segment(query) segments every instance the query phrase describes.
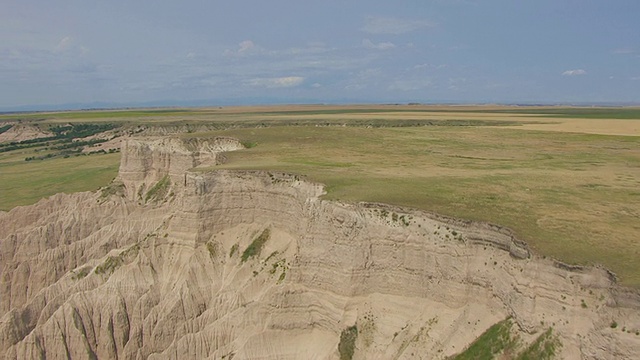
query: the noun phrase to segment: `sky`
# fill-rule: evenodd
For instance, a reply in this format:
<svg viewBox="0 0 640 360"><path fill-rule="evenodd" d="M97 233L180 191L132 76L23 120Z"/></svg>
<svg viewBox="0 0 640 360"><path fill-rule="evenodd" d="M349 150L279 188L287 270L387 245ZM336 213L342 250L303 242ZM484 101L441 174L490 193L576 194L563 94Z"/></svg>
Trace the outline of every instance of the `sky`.
<svg viewBox="0 0 640 360"><path fill-rule="evenodd" d="M0 5L0 110L99 106L256 104L261 103L548 103L640 103L640 0L545 0L527 1L505 0L339 0L310 1L296 0L182 0L1 0Z"/></svg>

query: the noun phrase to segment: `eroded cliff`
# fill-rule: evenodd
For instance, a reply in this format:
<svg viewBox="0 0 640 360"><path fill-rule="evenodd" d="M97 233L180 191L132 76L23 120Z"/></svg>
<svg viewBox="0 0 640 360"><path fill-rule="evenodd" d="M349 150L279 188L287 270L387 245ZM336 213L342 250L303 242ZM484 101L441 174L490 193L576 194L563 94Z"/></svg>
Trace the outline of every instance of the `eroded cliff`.
<svg viewBox="0 0 640 360"><path fill-rule="evenodd" d="M562 344L557 353L562 358L640 358L640 296L634 291L618 287L613 276L604 269L572 267L534 255L506 229L488 224L452 219L425 212L379 204L347 204L322 200L323 187L290 174L256 171L191 171L196 165L220 162L220 152L242 148L234 139L191 140L163 139L129 139L124 147L120 175L113 185L96 193L61 194L0 215L0 354L9 359L40 358L94 358L329 359L340 358L339 342L347 329L354 329L353 359L444 358L461 351L491 325L511 316L517 333L525 344L551 327Z"/></svg>

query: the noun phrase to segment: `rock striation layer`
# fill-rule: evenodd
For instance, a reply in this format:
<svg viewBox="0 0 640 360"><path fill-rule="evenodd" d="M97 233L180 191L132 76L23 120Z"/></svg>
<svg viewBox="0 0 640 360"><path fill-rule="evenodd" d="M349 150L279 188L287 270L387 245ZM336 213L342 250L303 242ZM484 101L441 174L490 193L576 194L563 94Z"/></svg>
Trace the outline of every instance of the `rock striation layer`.
<svg viewBox="0 0 640 360"><path fill-rule="evenodd" d="M349 204L322 200L323 187L294 175L262 171L191 171L195 166L222 162L221 152L243 148L236 140L221 138L208 140L130 139L124 144L120 173L113 185L95 193L60 194L0 215L0 356L9 359L99 358L110 359L338 359L342 332L356 325L353 359L399 359L444 358L461 351L490 326L510 316L521 339L528 341L551 327L562 343L558 357L570 359L640 359L640 296L635 291L618 287L612 274L601 268L573 267L536 256L508 230L495 225L453 219L426 212L371 203Z"/></svg>

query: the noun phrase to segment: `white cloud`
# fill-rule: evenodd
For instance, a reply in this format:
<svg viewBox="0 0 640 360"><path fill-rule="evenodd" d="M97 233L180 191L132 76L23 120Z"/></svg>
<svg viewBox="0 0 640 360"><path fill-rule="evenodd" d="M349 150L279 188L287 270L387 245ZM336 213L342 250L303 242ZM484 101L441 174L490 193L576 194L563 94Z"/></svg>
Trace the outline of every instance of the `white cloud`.
<svg viewBox="0 0 640 360"><path fill-rule="evenodd" d="M381 69L379 68L369 68L358 71L356 75L358 79L363 80L368 80L378 78L382 75Z"/></svg>
<svg viewBox="0 0 640 360"><path fill-rule="evenodd" d="M326 53L337 50L334 48L328 48L324 43L315 42L317 43L311 43L304 47L297 47L289 48L284 50L280 50L272 51L271 54L275 55L292 56L290 55L299 56L310 55Z"/></svg>
<svg viewBox="0 0 640 360"><path fill-rule="evenodd" d="M54 49L55 52L62 52L66 50L71 46L72 42L72 38L68 36L66 36L58 42Z"/></svg>
<svg viewBox="0 0 640 360"><path fill-rule="evenodd" d="M576 69L572 70L563 71L562 76L573 76L586 75L587 73L585 70L581 69Z"/></svg>
<svg viewBox="0 0 640 360"><path fill-rule="evenodd" d="M255 46L255 44L250 40L246 40L239 43L239 48L238 53L242 53L250 50L254 48Z"/></svg>
<svg viewBox="0 0 640 360"><path fill-rule="evenodd" d="M635 76L637 77L631 77L630 80L635 81L640 81L640 76Z"/></svg>
<svg viewBox="0 0 640 360"><path fill-rule="evenodd" d="M448 67L448 65L447 64L443 64L435 65L437 64L422 63L424 64L419 64L414 66L414 69L418 70L423 69L434 69L438 70L443 69Z"/></svg>
<svg viewBox="0 0 640 360"><path fill-rule="evenodd" d="M389 42L374 43L370 40L365 38L362 42L363 47L368 48L366 49L386 50L391 49L396 47L393 43Z"/></svg>
<svg viewBox="0 0 640 360"><path fill-rule="evenodd" d="M285 88L298 86L304 82L304 77L296 76L291 76L289 77L265 78L259 78L248 80L247 83L252 86L258 87L275 88Z"/></svg>
<svg viewBox="0 0 640 360"><path fill-rule="evenodd" d="M361 29L362 31L373 34L391 34L396 35L414 31L422 28L435 27L434 23L424 20L412 20L387 17L380 17L370 16L365 19L365 24Z"/></svg>
<svg viewBox="0 0 640 360"><path fill-rule="evenodd" d="M366 86L362 84L349 84L344 87L345 90L350 91L357 91L362 90L366 88Z"/></svg>
<svg viewBox="0 0 640 360"><path fill-rule="evenodd" d="M389 90L404 91L413 91L423 89L431 86L433 82L429 79L408 79L404 80L396 80L389 86Z"/></svg>
<svg viewBox="0 0 640 360"><path fill-rule="evenodd" d="M632 48L626 47L628 48L623 48L615 49L613 52L613 54L622 55L626 55L635 54L637 51Z"/></svg>
<svg viewBox="0 0 640 360"><path fill-rule="evenodd" d="M463 77L459 77L455 78L449 78L448 81L449 85L447 89L456 91L460 90L461 86L464 87L467 83L467 78Z"/></svg>
<svg viewBox="0 0 640 360"><path fill-rule="evenodd" d="M228 49L224 51L224 55L227 56L243 55L261 51L262 49L256 45L253 41L249 40L245 40L245 41L240 42L235 50L232 50Z"/></svg>

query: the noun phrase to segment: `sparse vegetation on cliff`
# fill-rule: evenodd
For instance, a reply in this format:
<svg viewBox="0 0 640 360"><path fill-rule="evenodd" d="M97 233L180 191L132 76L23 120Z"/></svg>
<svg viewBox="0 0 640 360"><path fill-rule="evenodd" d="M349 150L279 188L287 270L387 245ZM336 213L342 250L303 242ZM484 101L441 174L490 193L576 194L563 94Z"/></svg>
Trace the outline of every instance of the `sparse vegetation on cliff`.
<svg viewBox="0 0 640 360"><path fill-rule="evenodd" d="M559 339L553 334L553 330L550 328L542 334L522 352L516 357L516 360L549 360L554 358L561 345Z"/></svg>
<svg viewBox="0 0 640 360"><path fill-rule="evenodd" d="M124 260L122 256L109 256L102 264L96 267L94 272L97 274L105 274L109 275L113 273L119 266L121 266Z"/></svg>
<svg viewBox="0 0 640 360"><path fill-rule="evenodd" d="M77 271L72 274L72 278L75 280L79 280L85 277L90 273L92 267L84 266Z"/></svg>
<svg viewBox="0 0 640 360"><path fill-rule="evenodd" d="M270 228L266 228L261 234L255 238L252 242L244 251L241 257L242 262L246 262L250 258L259 255L265 243L269 240L270 236Z"/></svg>
<svg viewBox="0 0 640 360"><path fill-rule="evenodd" d="M340 341L338 345L338 349L340 356L340 360L352 360L355 350L355 343L357 339L358 335L358 330L356 325L352 326L347 328L342 331L340 337Z"/></svg>
<svg viewBox="0 0 640 360"><path fill-rule="evenodd" d="M239 244L235 244L231 247L229 255L230 258L234 256L238 251L239 247Z"/></svg>
<svg viewBox="0 0 640 360"><path fill-rule="evenodd" d="M170 184L171 186L171 181L169 175L165 175L162 179L157 182L152 188L148 190L145 196L145 202L152 200L158 200L162 199L167 195Z"/></svg>
<svg viewBox="0 0 640 360"><path fill-rule="evenodd" d="M492 326L473 342L465 351L450 360L454 360L492 359L505 352L512 352L517 345L517 340L512 339L510 332L512 324L511 319L506 319Z"/></svg>
<svg viewBox="0 0 640 360"><path fill-rule="evenodd" d="M104 274L108 276L112 274L117 269L127 260L133 257L137 256L140 249L140 244L136 243L127 249L116 256L108 256L106 260L100 265L95 268L94 272L99 275Z"/></svg>
<svg viewBox="0 0 640 360"><path fill-rule="evenodd" d="M530 344L523 349L520 340L512 335L512 329L513 323L511 319L506 319L492 326L479 337L463 352L449 359L452 360L462 360L491 359L503 357L519 360L548 360L553 359L557 351L561 346L559 339L553 333L551 327L539 336Z"/></svg>
<svg viewBox="0 0 640 360"><path fill-rule="evenodd" d="M0 126L0 134L1 134L12 128L13 126L12 124L8 124L6 125Z"/></svg>
<svg viewBox="0 0 640 360"><path fill-rule="evenodd" d="M270 272L271 274L275 274L279 268L281 270L281 274L279 275L277 283L279 284L280 283L285 280L288 267L286 260L287 259L281 259L273 264L271 269Z"/></svg>
<svg viewBox="0 0 640 360"><path fill-rule="evenodd" d="M217 255L217 246L216 244L211 242L207 242L206 245L208 251L211 259L215 259L215 258Z"/></svg>
<svg viewBox="0 0 640 360"><path fill-rule="evenodd" d="M124 184L119 182L117 183L112 182L112 183L100 189L101 196L100 194L101 198L106 198L110 196L115 195L117 194L122 195L124 190Z"/></svg>

